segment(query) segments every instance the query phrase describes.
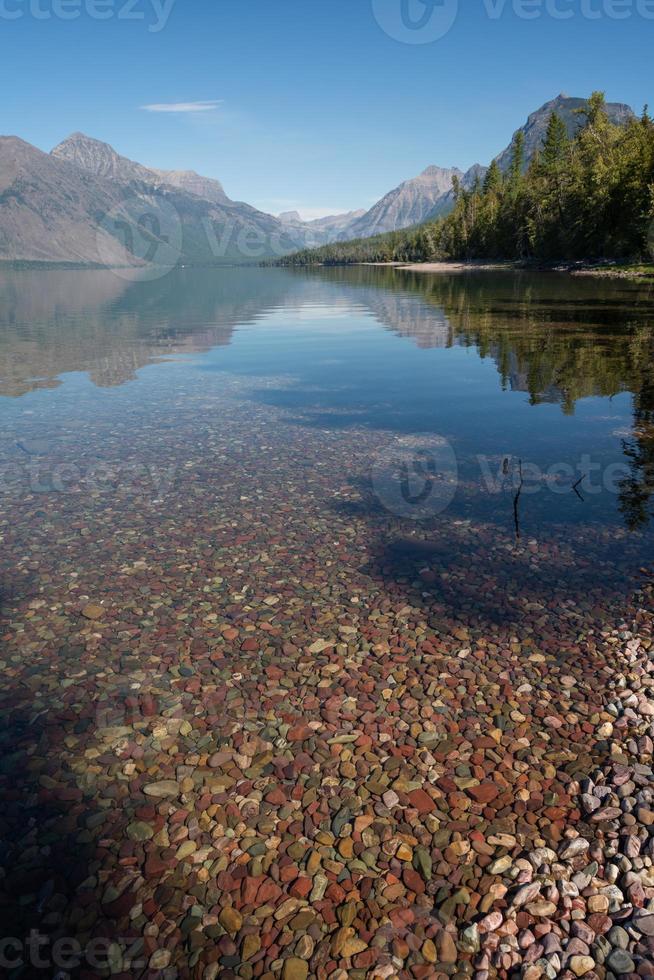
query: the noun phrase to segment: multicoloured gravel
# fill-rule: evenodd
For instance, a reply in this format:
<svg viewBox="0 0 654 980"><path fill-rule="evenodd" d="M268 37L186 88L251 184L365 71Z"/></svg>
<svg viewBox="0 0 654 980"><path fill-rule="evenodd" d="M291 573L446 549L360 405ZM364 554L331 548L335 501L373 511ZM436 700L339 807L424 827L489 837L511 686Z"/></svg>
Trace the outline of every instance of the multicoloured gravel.
<svg viewBox="0 0 654 980"><path fill-rule="evenodd" d="M47 470L72 460L83 475L100 460L114 476L102 485L80 482L59 493L24 490L0 501L2 587L0 730L1 909L7 962L25 964L15 976L40 975L28 937L36 929L42 961L81 977L338 978L644 977L654 974L654 870L652 584L646 568L634 579L641 543L616 528L552 528L546 539L515 540L509 508L505 526L444 516L411 527L376 504L369 482L371 461L390 435L363 429L320 429L247 397L249 382L224 377L218 393L177 386L175 400L156 417L135 409L129 439L113 415L93 418L73 436L46 412L23 419L22 441Z"/></svg>

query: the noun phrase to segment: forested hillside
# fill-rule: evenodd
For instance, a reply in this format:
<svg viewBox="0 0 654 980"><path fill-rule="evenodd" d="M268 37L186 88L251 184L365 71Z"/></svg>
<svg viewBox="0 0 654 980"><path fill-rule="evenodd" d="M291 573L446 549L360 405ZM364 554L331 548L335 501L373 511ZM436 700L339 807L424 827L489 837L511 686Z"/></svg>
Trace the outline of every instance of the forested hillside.
<svg viewBox="0 0 654 980"><path fill-rule="evenodd" d="M467 190L454 178L455 208L447 217L406 230L297 253L282 260L286 264L297 264L480 259L533 259L542 261L651 258L654 213L654 123L646 108L641 116L619 126L611 122L606 111L604 94L596 91L580 111L584 127L570 140L564 122L555 112L551 115L542 147L525 167L524 133L518 132L513 142L510 165L504 173L494 160L482 182Z"/></svg>

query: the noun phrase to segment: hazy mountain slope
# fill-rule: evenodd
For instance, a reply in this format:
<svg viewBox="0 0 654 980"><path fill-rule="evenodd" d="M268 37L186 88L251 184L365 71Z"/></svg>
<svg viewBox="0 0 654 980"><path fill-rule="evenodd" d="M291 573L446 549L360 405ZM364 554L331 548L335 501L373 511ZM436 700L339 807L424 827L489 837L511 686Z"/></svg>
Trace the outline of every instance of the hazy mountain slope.
<svg viewBox="0 0 654 980"><path fill-rule="evenodd" d="M276 218L245 203L232 201L226 194L220 181L202 176L193 171L171 171L148 168L117 153L110 145L77 132L53 149L52 155L98 175L127 184L137 181L147 184L154 195L163 195L178 208L188 241L183 256L190 261L206 261L217 256L206 255L207 237L202 230L193 226L193 220L205 225L208 218L215 232L217 224L221 226L217 235L209 231L213 253L218 248L220 252L219 258L241 259L253 259L282 253L303 244L304 238L285 226ZM205 213L207 203L212 206L210 215ZM202 208L194 198L200 198L204 203Z"/></svg>
<svg viewBox="0 0 654 980"><path fill-rule="evenodd" d="M194 171L175 171L155 170L151 172L156 175L165 183L201 197L216 204L232 204L222 185L218 180L201 176Z"/></svg>
<svg viewBox="0 0 654 980"><path fill-rule="evenodd" d="M97 225L97 212L107 213L120 206L120 193L112 185L89 174L80 175L80 171L66 162L55 159L16 137L0 137L0 259L51 262L100 262L100 252L117 265L137 264L118 239Z"/></svg>
<svg viewBox="0 0 654 980"><path fill-rule="evenodd" d="M298 211L285 212L279 215L279 219L292 235L302 241L305 247L316 246L338 240L341 234L345 231L358 219L366 213L364 209L304 221Z"/></svg>
<svg viewBox="0 0 654 980"><path fill-rule="evenodd" d="M340 231L365 214L365 209L359 209L353 211L327 216L306 222L311 228L320 229L327 231Z"/></svg>
<svg viewBox="0 0 654 980"><path fill-rule="evenodd" d="M456 175L463 179L464 173L456 168L442 168L435 166L430 166L417 177L403 183L388 193L367 212L348 226L339 236L340 240L368 237L387 231L392 231L421 223L428 218L441 198L452 190L452 178Z"/></svg>
<svg viewBox="0 0 654 980"><path fill-rule="evenodd" d="M451 211L454 206L455 200L454 192L451 187L448 192L440 197L432 211L428 216L427 220L431 220L445 216ZM476 163L466 172L461 180L462 187L467 190L471 190L477 182L482 184L488 169Z"/></svg>
<svg viewBox="0 0 654 980"><path fill-rule="evenodd" d="M180 262L209 263L253 261L285 253L301 245L304 239L294 238L278 220L247 205L229 201L218 181L199 181L214 198L225 198L220 204L183 189L196 175L173 174L173 182L164 182L158 173L117 154L110 146L76 133L48 155L16 138L3 138L0 144L0 258L13 260L96 263L110 265L174 264Z"/></svg>

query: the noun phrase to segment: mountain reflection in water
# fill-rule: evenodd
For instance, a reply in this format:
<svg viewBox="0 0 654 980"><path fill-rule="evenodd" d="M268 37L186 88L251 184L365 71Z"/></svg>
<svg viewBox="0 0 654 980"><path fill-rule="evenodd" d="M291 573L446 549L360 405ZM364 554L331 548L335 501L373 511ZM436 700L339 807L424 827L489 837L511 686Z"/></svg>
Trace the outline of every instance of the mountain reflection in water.
<svg viewBox="0 0 654 980"><path fill-rule="evenodd" d="M0 394L11 399L65 384L66 374L83 371L98 388L121 386L138 378L139 369L175 355L202 354L247 340L254 328L277 331L284 322L318 321L318 313L333 323L343 321L344 333L332 341L335 357L347 356L349 318L372 327L379 325L424 353L423 366L445 349L494 363L497 390L528 394L527 410L555 404L566 417L573 417L583 399L605 398L606 416L613 416L612 398L630 394L629 419L615 425L629 469L620 489L619 510L630 529L648 522L654 478L654 296L650 288L630 283L549 275L498 273L440 276L383 268L359 267L348 269L289 270L238 268L225 270L181 269L153 282L127 282L111 271L5 271L0 274ZM404 432L434 428L420 378L397 378L388 367L393 355L371 331L360 385L344 378L343 371L323 356L323 369L310 378L311 351L287 351L288 372L296 381L288 389L270 390L263 397L290 410L301 410L315 424L361 424ZM487 373L475 375L468 361L457 357L448 362L448 392L431 391L429 408L447 416L447 401L461 399L459 416L448 420L448 436L459 434L473 447L472 412L483 429L491 424L494 411ZM266 355L250 351L248 363L237 363L237 371L266 375ZM566 434L539 427L542 444ZM515 425L526 426L531 422L522 410ZM593 452L595 435L590 428L587 449ZM374 400L371 394L376 371L379 382ZM211 370L221 370L221 362L212 361ZM274 374L280 375L280 353Z"/></svg>

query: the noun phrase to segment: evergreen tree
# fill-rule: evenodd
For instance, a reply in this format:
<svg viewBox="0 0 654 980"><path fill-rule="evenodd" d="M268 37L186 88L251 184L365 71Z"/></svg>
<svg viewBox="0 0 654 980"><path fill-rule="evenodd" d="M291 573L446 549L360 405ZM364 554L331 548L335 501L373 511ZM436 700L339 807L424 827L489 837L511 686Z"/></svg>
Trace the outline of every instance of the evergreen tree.
<svg viewBox="0 0 654 980"><path fill-rule="evenodd" d="M512 189L515 189L518 185L523 172L525 160L525 136L523 131L519 130L514 137L511 150L511 158L509 170L509 182Z"/></svg>
<svg viewBox="0 0 654 980"><path fill-rule="evenodd" d="M552 113L549 120L547 131L543 146L543 162L546 167L552 169L562 162L565 158L568 146L568 139L567 130L565 124L558 114Z"/></svg>
<svg viewBox="0 0 654 980"><path fill-rule="evenodd" d="M494 159L490 165L485 177L483 187L484 194L498 194L502 186L502 175L496 159Z"/></svg>

